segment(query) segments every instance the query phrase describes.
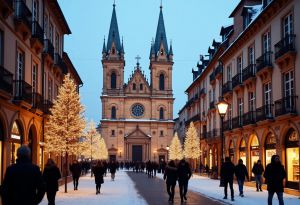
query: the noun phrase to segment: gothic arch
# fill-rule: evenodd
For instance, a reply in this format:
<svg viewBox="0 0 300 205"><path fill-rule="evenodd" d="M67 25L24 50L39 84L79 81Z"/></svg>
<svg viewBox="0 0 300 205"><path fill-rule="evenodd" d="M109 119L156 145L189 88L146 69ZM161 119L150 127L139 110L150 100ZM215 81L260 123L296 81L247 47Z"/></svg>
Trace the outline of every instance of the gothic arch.
<svg viewBox="0 0 300 205"><path fill-rule="evenodd" d="M280 136L282 137L279 137L280 146L283 147L281 146L285 146L285 145L286 136L288 132L292 127L295 130L299 137L299 133L300 133L298 128L295 124L294 122L290 122L282 128L280 132Z"/></svg>
<svg viewBox="0 0 300 205"><path fill-rule="evenodd" d="M271 133L275 136L277 144L279 141L278 136L274 130L274 129L270 127L271 128L264 129L264 131L263 131L260 143L260 145L264 146L265 144L266 139L269 133Z"/></svg>
<svg viewBox="0 0 300 205"><path fill-rule="evenodd" d="M22 137L21 135L22 139L22 143L24 143L26 138L27 129L25 125L25 121L23 117L24 116L19 115L19 111L17 111L13 116L11 119L9 126L9 135L10 133L11 135L11 131L13 127L13 123L16 121L17 122L20 129L22 130L20 130L22 133ZM10 139L10 135L8 136Z"/></svg>

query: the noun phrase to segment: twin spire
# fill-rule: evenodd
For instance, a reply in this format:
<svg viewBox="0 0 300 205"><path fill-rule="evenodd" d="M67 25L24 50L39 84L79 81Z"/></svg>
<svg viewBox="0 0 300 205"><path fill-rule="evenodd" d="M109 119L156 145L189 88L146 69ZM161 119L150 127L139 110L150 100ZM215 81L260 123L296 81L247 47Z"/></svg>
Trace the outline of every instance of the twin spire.
<svg viewBox="0 0 300 205"><path fill-rule="evenodd" d="M156 58L160 53L162 48L167 57L169 57L169 55L173 55L172 45L171 44L169 49L168 46L165 28L163 15L162 8L162 1L161 3L160 10L157 28L156 34L155 41L151 43L150 55L150 59L153 54ZM113 5L113 10L111 20L108 38L107 41L107 45L105 45L105 38L104 40L102 54L106 54L110 53L113 46L114 45L117 52L117 54L124 54L123 39L121 44L116 14L115 5L115 1Z"/></svg>

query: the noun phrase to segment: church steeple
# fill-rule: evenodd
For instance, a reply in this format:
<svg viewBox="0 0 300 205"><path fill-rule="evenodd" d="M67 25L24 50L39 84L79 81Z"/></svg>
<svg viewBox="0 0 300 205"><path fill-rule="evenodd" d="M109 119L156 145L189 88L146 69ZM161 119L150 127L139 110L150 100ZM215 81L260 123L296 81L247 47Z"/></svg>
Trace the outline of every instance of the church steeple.
<svg viewBox="0 0 300 205"><path fill-rule="evenodd" d="M123 51L123 47L121 43L120 38L118 27L116 12L115 7L116 6L114 2L113 7L113 9L110 26L108 38L107 42L107 46L106 48L108 53L114 53L121 54L125 51ZM113 51L114 48L117 52Z"/></svg>
<svg viewBox="0 0 300 205"><path fill-rule="evenodd" d="M167 57L169 54L169 52L167 40L165 28L163 15L162 8L162 4L160 7L160 10L158 22L156 33L155 42L154 40L153 48L150 49L153 49L156 56L156 57L163 52ZM151 53L153 52L152 50ZM164 50L161 50L162 49Z"/></svg>

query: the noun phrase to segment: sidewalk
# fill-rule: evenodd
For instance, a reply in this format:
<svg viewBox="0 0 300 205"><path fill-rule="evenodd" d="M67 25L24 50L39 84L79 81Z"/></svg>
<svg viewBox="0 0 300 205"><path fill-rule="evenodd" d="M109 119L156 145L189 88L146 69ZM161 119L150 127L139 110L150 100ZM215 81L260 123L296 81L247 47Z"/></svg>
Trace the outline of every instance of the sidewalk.
<svg viewBox="0 0 300 205"><path fill-rule="evenodd" d="M240 197L238 190L238 185L234 183L235 199L234 203L229 200L223 200L224 194L224 188L219 186L220 181L218 180L209 179L209 178L197 175L194 174L189 183L189 189L216 200L220 200L226 203L231 204L245 205L262 204L267 204L267 200L268 194L266 190L262 192L256 192L256 188L248 186L244 186L244 193L245 197ZM300 205L300 199L296 196L284 193L284 200L285 204L290 205ZM273 205L279 205L276 194L273 199ZM228 187L228 194L230 197L230 191ZM159 177L162 178L162 176L160 173Z"/></svg>

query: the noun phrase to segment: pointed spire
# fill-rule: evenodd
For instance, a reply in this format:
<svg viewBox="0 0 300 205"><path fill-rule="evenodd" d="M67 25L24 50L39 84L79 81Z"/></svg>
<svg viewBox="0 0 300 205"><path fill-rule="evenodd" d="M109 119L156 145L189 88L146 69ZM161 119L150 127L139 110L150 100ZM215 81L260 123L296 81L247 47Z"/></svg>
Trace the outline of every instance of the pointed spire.
<svg viewBox="0 0 300 205"><path fill-rule="evenodd" d="M154 50L156 54L159 50L162 43L165 50L166 54L168 54L168 47L166 33L165 28L163 15L162 10L162 3L160 7L160 12L159 17L158 24L157 28L155 41L154 46Z"/></svg>
<svg viewBox="0 0 300 205"><path fill-rule="evenodd" d="M111 48L114 41L115 47L116 45L116 49L120 54L122 49L119 34L117 19L115 8L115 1L113 5L113 10L111 20L109 32L107 43L107 50L108 52Z"/></svg>
<svg viewBox="0 0 300 205"><path fill-rule="evenodd" d="M123 35L122 38L121 49L121 53L124 53L124 49L123 40Z"/></svg>
<svg viewBox="0 0 300 205"><path fill-rule="evenodd" d="M170 44L169 55L173 55L172 42L171 40Z"/></svg>
<svg viewBox="0 0 300 205"><path fill-rule="evenodd" d="M107 52L106 49L105 41L105 37L104 35L103 47L102 52L103 54Z"/></svg>

